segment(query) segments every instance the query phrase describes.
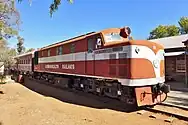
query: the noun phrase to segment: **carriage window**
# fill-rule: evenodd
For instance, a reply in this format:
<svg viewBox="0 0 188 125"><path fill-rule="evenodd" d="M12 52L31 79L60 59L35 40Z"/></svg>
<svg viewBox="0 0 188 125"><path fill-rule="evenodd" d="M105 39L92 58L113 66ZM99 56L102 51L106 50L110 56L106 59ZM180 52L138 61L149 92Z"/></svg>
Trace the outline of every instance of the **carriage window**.
<svg viewBox="0 0 188 125"><path fill-rule="evenodd" d="M59 55L59 47L57 47L56 50L56 55Z"/></svg>
<svg viewBox="0 0 188 125"><path fill-rule="evenodd" d="M75 44L71 44L71 48L69 49L71 49L71 53L74 53L75 51Z"/></svg>
<svg viewBox="0 0 188 125"><path fill-rule="evenodd" d="M62 55L62 46L58 47L56 49L56 55Z"/></svg>
<svg viewBox="0 0 188 125"><path fill-rule="evenodd" d="M41 55L43 58L43 53L45 52L41 51Z"/></svg>
<svg viewBox="0 0 188 125"><path fill-rule="evenodd" d="M62 48L64 47L60 46L59 49L59 55L62 55Z"/></svg>
<svg viewBox="0 0 188 125"><path fill-rule="evenodd" d="M48 51L48 56L50 56L50 48Z"/></svg>
<svg viewBox="0 0 188 125"><path fill-rule="evenodd" d="M94 48L94 39L90 39L92 38L88 39L88 53L92 53Z"/></svg>
<svg viewBox="0 0 188 125"><path fill-rule="evenodd" d="M108 33L110 34L105 34L104 36L105 42L119 41L122 41L122 38L119 33Z"/></svg>

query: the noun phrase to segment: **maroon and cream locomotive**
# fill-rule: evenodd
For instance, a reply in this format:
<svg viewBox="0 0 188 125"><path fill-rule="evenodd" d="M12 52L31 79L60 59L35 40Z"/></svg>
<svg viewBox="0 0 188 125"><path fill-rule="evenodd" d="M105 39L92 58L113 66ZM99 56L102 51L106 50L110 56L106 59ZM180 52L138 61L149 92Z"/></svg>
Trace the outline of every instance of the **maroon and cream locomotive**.
<svg viewBox="0 0 188 125"><path fill-rule="evenodd" d="M169 86L165 84L164 59L164 49L162 45L146 40L133 40L130 36L130 28L127 27L123 28L111 28L103 30L99 32L93 32L86 34L80 36L43 47L35 51L14 57L18 60L18 69L20 76L25 74L35 79L48 82L52 85L60 85L64 87L80 89L86 92L91 92L100 95L104 95L112 98L116 98L126 103L135 104L138 106L153 105L160 103L165 100L169 91ZM20 82L20 77L18 77Z"/></svg>

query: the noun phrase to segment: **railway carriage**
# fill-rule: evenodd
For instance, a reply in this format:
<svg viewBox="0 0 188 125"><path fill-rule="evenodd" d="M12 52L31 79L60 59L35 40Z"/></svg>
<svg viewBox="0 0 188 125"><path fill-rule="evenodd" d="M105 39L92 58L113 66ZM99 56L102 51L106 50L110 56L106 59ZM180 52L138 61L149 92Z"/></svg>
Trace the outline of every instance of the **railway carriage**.
<svg viewBox="0 0 188 125"><path fill-rule="evenodd" d="M14 71L13 70L16 81L20 81L21 80L18 76L20 75L18 74L23 75L25 74L26 75L32 74L34 70L33 60L34 58L34 51L30 52L18 55L13 58L16 60L16 65L15 63L14 67L12 67Z"/></svg>
<svg viewBox="0 0 188 125"><path fill-rule="evenodd" d="M164 84L165 80L164 67L164 47L156 43L145 40L133 40L130 36L131 31L129 27L124 28L111 28L103 30L99 32L93 32L86 34L64 41L47 46L40 49L34 52L33 69L34 74L33 77L37 79L44 80L54 85L60 85L64 87L73 88L85 91L86 92L91 92L99 95L106 96L113 98L119 99L124 102L130 104L135 104L138 106L153 105L161 102L165 100L170 87Z"/></svg>

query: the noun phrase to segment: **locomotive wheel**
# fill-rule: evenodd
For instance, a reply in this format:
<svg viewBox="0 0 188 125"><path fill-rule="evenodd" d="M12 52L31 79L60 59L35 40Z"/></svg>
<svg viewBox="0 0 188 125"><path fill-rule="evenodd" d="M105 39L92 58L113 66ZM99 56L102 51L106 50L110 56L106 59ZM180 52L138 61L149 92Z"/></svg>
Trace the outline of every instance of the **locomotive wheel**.
<svg viewBox="0 0 188 125"><path fill-rule="evenodd" d="M97 90L96 95L103 97L105 96L104 93L104 89L101 87L97 88L96 87L96 92Z"/></svg>
<svg viewBox="0 0 188 125"><path fill-rule="evenodd" d="M83 91L87 93L89 92L89 86L88 85L84 85L84 87Z"/></svg>

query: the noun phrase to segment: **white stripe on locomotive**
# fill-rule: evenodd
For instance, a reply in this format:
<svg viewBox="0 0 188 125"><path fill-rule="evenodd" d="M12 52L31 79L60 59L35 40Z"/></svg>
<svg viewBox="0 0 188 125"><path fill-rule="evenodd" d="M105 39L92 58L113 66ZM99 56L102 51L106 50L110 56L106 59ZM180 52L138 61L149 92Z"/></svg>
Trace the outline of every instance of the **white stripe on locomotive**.
<svg viewBox="0 0 188 125"><path fill-rule="evenodd" d="M128 46L123 46L123 51L116 52L102 53L97 54L99 53L94 54L85 52L81 52L68 54L53 56L49 57L45 57L39 58L39 64L42 63L67 62L85 61L92 60L106 60L110 59L110 54L116 54L116 59L119 59L119 53L126 53L127 55L126 59L127 58L141 58L148 59L154 66L154 62L157 61L158 63L156 68L153 66L155 72L156 78L146 79L133 80L129 79L118 79L124 84L128 84L128 82L131 87L132 86L141 84L142 85L141 83L146 84L147 84L143 82L148 82L149 85L150 84L156 84L159 82L164 82L164 77L160 77L160 61L163 60L164 60L164 50L159 50L156 54L149 48L145 46L134 45L130 45ZM141 81L138 84L137 82ZM131 82L129 83L128 81L129 81ZM105 49L100 49L103 50Z"/></svg>

